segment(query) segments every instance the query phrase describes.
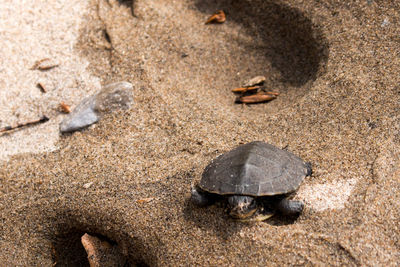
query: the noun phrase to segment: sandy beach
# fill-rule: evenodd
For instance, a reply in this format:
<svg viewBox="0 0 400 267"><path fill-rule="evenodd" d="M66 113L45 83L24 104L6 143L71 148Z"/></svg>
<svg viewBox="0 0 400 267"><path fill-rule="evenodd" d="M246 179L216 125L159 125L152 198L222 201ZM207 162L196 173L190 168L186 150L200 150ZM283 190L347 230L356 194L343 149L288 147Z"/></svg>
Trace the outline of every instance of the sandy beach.
<svg viewBox="0 0 400 267"><path fill-rule="evenodd" d="M0 128L47 116L50 121L34 126L22 128L0 135L0 261L7 266L90 266L79 238L86 233L107 238L126 258L129 265L150 266L398 266L400 262L400 26L400 4L396 1L336 1L188 0L180 1L152 0L30 1L22 3L7 0L0 3L0 35L2 39L0 69ZM231 219L221 204L199 209L189 201L191 186L198 182L205 167L211 160L241 144L256 140L263 141L288 150L313 165L313 175L305 179L293 198L305 202L305 210L294 220L278 216L258 223L242 223ZM67 115L60 111L60 103L65 102L73 109L86 97L98 92L103 85L126 80L133 85L133 104L127 109L108 113L97 123L81 131L60 135L59 124ZM242 86L245 81L259 75L266 76L265 86L280 95L273 101L254 105L236 104L232 89ZM36 61L45 57L57 62L58 66L47 71L31 70ZM205 24L206 19L217 10L224 10L227 20L221 24ZM36 86L40 82L46 86L46 93Z"/></svg>

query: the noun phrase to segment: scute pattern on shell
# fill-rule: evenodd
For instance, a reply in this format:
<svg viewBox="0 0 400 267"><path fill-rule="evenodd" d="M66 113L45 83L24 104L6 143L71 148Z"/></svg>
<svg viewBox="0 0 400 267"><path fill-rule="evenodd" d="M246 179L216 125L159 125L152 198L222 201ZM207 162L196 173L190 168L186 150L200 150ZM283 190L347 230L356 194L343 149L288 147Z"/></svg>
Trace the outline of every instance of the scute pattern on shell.
<svg viewBox="0 0 400 267"><path fill-rule="evenodd" d="M260 141L257 141L241 145L231 151L221 155L212 161L204 170L199 186L204 190L209 192L223 195L234 194L239 195L262 196L269 196L289 193L295 191L300 185L307 173L307 167L303 160L290 152L278 148L272 145Z"/></svg>

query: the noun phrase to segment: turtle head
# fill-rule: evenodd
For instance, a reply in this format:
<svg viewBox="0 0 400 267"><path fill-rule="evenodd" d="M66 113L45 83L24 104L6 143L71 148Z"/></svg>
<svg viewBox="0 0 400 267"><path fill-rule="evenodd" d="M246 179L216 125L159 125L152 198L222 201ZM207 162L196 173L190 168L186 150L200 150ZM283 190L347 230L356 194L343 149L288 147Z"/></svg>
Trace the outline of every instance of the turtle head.
<svg viewBox="0 0 400 267"><path fill-rule="evenodd" d="M228 202L229 208L230 209L229 214L233 217L237 219L245 219L251 216L256 212L257 208L256 202L254 197L248 196L233 195L228 198Z"/></svg>

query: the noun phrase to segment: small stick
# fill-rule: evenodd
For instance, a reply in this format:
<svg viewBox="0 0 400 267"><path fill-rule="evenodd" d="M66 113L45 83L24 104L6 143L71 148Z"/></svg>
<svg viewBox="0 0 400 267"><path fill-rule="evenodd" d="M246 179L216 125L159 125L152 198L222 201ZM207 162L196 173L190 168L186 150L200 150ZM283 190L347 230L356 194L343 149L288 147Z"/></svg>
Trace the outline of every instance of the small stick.
<svg viewBox="0 0 400 267"><path fill-rule="evenodd" d="M52 62L50 58L46 58L39 60L35 62L35 63L31 68L31 70L35 70L35 69L43 71L51 69L60 65L53 62ZM46 64L42 64L45 63L47 61L50 61Z"/></svg>
<svg viewBox="0 0 400 267"><path fill-rule="evenodd" d="M0 133L1 133L13 130L19 128L23 127L37 124L46 122L50 119L46 116L44 116L38 120L31 121L23 123L20 123L15 126L8 126L1 128L0 129Z"/></svg>
<svg viewBox="0 0 400 267"><path fill-rule="evenodd" d="M51 69L59 66L59 64L54 64L50 65L38 66L37 69L42 71L49 70Z"/></svg>
<svg viewBox="0 0 400 267"><path fill-rule="evenodd" d="M214 23L222 23L226 21L226 16L223 10L217 10L213 15L209 17L205 23L205 24Z"/></svg>
<svg viewBox="0 0 400 267"><path fill-rule="evenodd" d="M46 88L42 82L38 82L37 85L38 88L44 93L48 92L47 91Z"/></svg>
<svg viewBox="0 0 400 267"><path fill-rule="evenodd" d="M45 59L37 60L34 64L30 69L30 70L34 70L37 69L40 64L45 61L50 60L49 58L43 58Z"/></svg>

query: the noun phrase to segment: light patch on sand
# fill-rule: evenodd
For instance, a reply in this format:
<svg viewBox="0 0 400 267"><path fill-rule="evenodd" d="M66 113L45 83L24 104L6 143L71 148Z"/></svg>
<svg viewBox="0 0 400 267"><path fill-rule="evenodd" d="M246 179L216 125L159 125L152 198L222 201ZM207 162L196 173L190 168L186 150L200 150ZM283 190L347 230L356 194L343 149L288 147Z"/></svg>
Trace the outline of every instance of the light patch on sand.
<svg viewBox="0 0 400 267"><path fill-rule="evenodd" d="M59 123L65 116L56 110L62 101L74 107L85 96L92 93L100 88L100 82L98 78L91 75L87 69L88 61L78 55L74 48L80 34L80 30L84 17L88 11L88 1L72 0L63 0L45 1L39 0L25 1L3 0L0 4L0 35L1 41L0 52L1 56L0 67L0 127L11 125L26 121L38 119L43 115L47 115L51 120L43 125L23 129L0 137L0 160L7 160L10 155L29 152L38 153L57 149L56 143L59 138ZM49 57L59 63L59 67L44 72L30 69L35 61ZM36 85L41 81L46 87L48 93L42 93Z"/></svg>
<svg viewBox="0 0 400 267"><path fill-rule="evenodd" d="M351 180L339 181L335 181L329 182L322 184L318 184L302 185L299 190L297 194L299 198L305 202L307 206L313 209L318 211L322 211L328 209L343 209L357 181L356 179L349 179Z"/></svg>

